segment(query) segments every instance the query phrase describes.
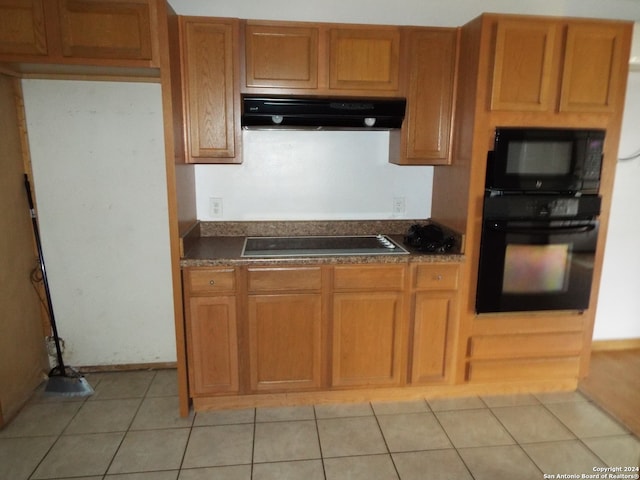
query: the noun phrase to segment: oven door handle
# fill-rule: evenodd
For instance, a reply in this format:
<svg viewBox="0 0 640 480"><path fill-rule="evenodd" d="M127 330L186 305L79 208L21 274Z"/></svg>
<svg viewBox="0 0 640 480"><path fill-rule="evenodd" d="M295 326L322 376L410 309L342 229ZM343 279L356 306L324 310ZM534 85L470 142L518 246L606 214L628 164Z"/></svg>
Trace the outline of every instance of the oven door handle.
<svg viewBox="0 0 640 480"><path fill-rule="evenodd" d="M490 227L492 230L505 233L524 234L579 234L589 232L595 230L597 224L591 223L583 225L571 226L559 226L555 227L551 226L547 227L513 227L502 225L494 222Z"/></svg>

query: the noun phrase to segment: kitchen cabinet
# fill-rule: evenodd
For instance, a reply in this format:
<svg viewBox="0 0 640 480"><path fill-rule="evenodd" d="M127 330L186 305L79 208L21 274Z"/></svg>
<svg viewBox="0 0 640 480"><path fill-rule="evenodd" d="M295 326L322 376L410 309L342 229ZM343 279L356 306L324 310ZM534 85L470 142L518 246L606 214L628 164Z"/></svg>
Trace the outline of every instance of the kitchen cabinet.
<svg viewBox="0 0 640 480"><path fill-rule="evenodd" d="M238 85L238 53L239 21L234 19L221 19L197 17L180 17L181 62L183 83L182 88L184 111L185 142L187 147L186 163L240 163L240 101Z"/></svg>
<svg viewBox="0 0 640 480"><path fill-rule="evenodd" d="M441 28L410 28L404 34L407 38L404 44L402 75L407 97L407 108L405 120L401 131L392 131L390 139L390 161L397 164L408 165L442 165L451 163L451 149L457 51L457 30Z"/></svg>
<svg viewBox="0 0 640 480"><path fill-rule="evenodd" d="M451 377L450 372L456 333L458 309L458 301L457 294L459 269L458 265L442 264L418 265L413 268L413 307L410 376L410 384L429 384L447 382Z"/></svg>
<svg viewBox="0 0 640 480"><path fill-rule="evenodd" d="M253 392L267 392L312 389L320 387L321 382L322 362L325 357L322 345L322 327L323 323L321 290L322 282L322 272L320 266L265 268L249 267L247 271L249 356L250 387Z"/></svg>
<svg viewBox="0 0 640 480"><path fill-rule="evenodd" d="M246 20L244 24L244 79L241 90L247 93L270 93L363 96L399 96L400 80L400 28L388 26L371 26L332 24L315 24L296 22L262 22Z"/></svg>
<svg viewBox="0 0 640 480"><path fill-rule="evenodd" d="M612 112L620 93L616 87L628 59L622 55L626 30L624 25L599 21L507 17L498 19L495 24L495 44L490 101L490 110L556 112Z"/></svg>
<svg viewBox="0 0 640 480"><path fill-rule="evenodd" d="M0 32L0 61L15 63L47 63L123 67L159 67L157 40L157 7L154 0L0 0L0 23L3 27Z"/></svg>
<svg viewBox="0 0 640 480"><path fill-rule="evenodd" d="M187 351L189 366L189 375L190 391L192 396L238 393L239 387L238 352L238 316L236 306L236 273L234 268L194 268L185 270L183 284L184 290L186 317Z"/></svg>
<svg viewBox="0 0 640 480"><path fill-rule="evenodd" d="M359 266L335 266L334 271L334 282L332 328L332 385L337 387L354 386L389 386L398 385L403 381L402 373L406 348L402 337L406 333L403 289L405 282L405 267L401 265L385 266Z"/></svg>
<svg viewBox="0 0 640 480"><path fill-rule="evenodd" d="M319 27L302 24L298 25L268 24L247 21L245 25L245 87L269 87L291 89L318 89Z"/></svg>

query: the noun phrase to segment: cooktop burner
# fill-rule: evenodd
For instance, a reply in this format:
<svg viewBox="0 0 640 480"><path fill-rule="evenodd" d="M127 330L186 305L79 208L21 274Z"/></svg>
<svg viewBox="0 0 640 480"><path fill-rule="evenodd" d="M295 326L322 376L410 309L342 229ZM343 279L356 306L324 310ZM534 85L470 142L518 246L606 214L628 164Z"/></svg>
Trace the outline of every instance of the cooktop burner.
<svg viewBox="0 0 640 480"><path fill-rule="evenodd" d="M404 248L386 235L360 235L356 236L302 236L280 237L247 237L242 252L242 257L275 257L298 256L364 255L409 254Z"/></svg>

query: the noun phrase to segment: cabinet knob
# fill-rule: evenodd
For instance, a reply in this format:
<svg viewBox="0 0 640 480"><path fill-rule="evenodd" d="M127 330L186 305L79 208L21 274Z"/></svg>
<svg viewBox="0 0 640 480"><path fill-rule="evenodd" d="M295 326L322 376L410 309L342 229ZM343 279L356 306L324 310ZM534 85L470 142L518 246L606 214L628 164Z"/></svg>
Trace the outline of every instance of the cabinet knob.
<svg viewBox="0 0 640 480"><path fill-rule="evenodd" d="M209 285L212 286L216 285L215 284L215 282L213 279L209 281Z"/></svg>
<svg viewBox="0 0 640 480"><path fill-rule="evenodd" d="M434 279L437 281L441 281L443 278L444 277L440 274L436 274L438 275L435 275Z"/></svg>

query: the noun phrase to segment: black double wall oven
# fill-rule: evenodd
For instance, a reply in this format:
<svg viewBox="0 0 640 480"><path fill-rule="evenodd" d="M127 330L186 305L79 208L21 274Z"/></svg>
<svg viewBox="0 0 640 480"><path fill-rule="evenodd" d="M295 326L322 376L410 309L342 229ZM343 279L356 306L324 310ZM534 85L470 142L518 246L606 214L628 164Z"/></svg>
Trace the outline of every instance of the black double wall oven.
<svg viewBox="0 0 640 480"><path fill-rule="evenodd" d="M521 128L497 128L493 151L488 156L476 300L476 313L539 311L544 310L585 310L589 304L599 223L601 199L598 193L604 137L603 130Z"/></svg>

